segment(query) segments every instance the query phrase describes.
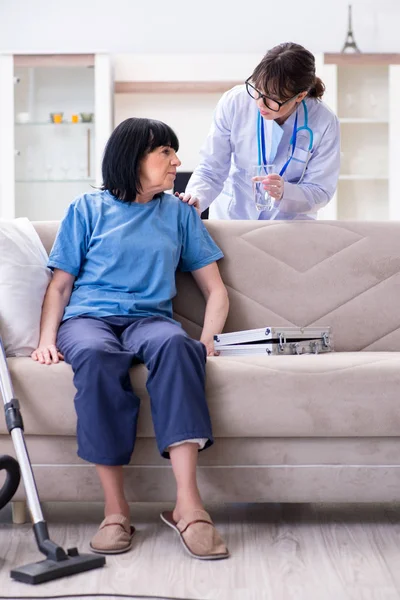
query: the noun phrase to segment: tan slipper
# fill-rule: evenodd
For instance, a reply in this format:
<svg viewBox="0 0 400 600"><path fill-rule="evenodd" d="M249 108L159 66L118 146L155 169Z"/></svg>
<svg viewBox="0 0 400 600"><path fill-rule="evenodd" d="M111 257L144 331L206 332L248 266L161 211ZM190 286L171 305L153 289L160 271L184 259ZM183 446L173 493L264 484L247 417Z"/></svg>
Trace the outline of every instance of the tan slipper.
<svg viewBox="0 0 400 600"><path fill-rule="evenodd" d="M107 516L101 523L98 531L91 540L90 547L93 552L104 554L115 554L127 552L132 547L133 537L135 531L135 527L131 526L128 519L124 515L118 514Z"/></svg>
<svg viewBox="0 0 400 600"><path fill-rule="evenodd" d="M173 513L169 511L162 512L160 516L165 523L177 532L186 551L194 558L205 560L215 560L229 558L229 552L211 519L208 513L203 510L194 510L177 523L173 519Z"/></svg>

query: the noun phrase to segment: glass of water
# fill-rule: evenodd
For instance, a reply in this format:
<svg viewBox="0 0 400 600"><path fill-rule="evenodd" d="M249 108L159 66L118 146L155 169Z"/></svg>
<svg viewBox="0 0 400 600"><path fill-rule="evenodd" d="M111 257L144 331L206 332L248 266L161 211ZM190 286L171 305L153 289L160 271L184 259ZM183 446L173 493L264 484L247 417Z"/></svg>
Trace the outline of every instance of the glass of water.
<svg viewBox="0 0 400 600"><path fill-rule="evenodd" d="M271 211L274 207L274 198L270 195L268 191L264 189L262 181L252 181L253 191L253 195L256 207L259 212L266 210ZM257 165L252 168L252 178L259 177L265 177L271 174L276 173L276 169L274 164L270 164L266 165Z"/></svg>

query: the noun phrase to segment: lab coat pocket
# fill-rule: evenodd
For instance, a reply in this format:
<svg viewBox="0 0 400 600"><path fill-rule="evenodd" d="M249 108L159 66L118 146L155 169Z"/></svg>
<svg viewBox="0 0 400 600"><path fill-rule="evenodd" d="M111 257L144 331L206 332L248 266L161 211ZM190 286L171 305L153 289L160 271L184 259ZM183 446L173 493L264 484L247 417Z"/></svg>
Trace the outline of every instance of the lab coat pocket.
<svg viewBox="0 0 400 600"><path fill-rule="evenodd" d="M288 166L287 173L287 177L288 181L292 183L296 183L299 181L306 169L309 158L309 152L300 148L296 147L292 158Z"/></svg>
<svg viewBox="0 0 400 600"><path fill-rule="evenodd" d="M224 189L212 204L210 207L210 217L220 219L230 219L230 212L233 200L233 192L231 188L229 189Z"/></svg>

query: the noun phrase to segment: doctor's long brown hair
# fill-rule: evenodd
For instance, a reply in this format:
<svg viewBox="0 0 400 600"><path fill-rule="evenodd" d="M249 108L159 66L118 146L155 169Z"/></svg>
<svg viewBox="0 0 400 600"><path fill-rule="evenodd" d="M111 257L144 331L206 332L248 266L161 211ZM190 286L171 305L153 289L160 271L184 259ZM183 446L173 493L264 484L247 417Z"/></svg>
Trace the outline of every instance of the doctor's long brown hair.
<svg viewBox="0 0 400 600"><path fill-rule="evenodd" d="M315 75L315 59L312 53L299 44L289 42L281 44L270 49L254 70L251 79L256 88L266 95L279 100L284 100L304 91L308 91L307 97L321 99L324 93L325 86L319 77Z"/></svg>

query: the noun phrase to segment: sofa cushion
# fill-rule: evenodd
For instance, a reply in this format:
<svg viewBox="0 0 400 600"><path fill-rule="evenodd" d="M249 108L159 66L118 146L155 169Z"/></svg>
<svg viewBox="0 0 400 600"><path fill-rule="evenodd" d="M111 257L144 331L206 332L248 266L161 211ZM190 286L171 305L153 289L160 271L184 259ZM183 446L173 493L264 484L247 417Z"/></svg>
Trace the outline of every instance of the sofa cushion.
<svg viewBox="0 0 400 600"><path fill-rule="evenodd" d="M208 231L226 256L219 263L222 278L228 290L230 301L229 315L224 329L226 332L271 326L331 326L333 332L335 351L400 351L400 226L400 222L384 222L260 221L212 221L207 224ZM178 276L178 295L174 301L175 312L190 335L199 334L204 312L204 302L192 278Z"/></svg>
<svg viewBox="0 0 400 600"><path fill-rule="evenodd" d="M332 326L336 351L400 351L400 263L400 222L280 221L225 221L214 220L204 222L213 238L224 253L225 258L218 263L230 298L230 309L225 332L269 326ZM204 314L204 299L189 273L177 273L177 295L174 301L175 316L191 336L199 338ZM36 222L34 225L47 250L51 249L58 226L58 222Z"/></svg>
<svg viewBox="0 0 400 600"><path fill-rule="evenodd" d="M398 436L400 431L399 391L400 387L400 353L371 352L367 353L332 353L321 355L282 356L212 357L207 360L207 395L215 437L249 437ZM21 401L26 433L40 435L75 435L76 419L73 404L74 390L71 367L64 363L49 366L41 365L28 358L9 358L9 365L17 397ZM146 389L147 370L142 364L131 369L131 379L135 390L142 401L138 432L139 437L153 437L150 404ZM4 419L0 419L0 433L6 433Z"/></svg>
<svg viewBox="0 0 400 600"><path fill-rule="evenodd" d="M24 217L12 220L0 220L0 331L4 348L7 356L30 356L31 352L37 347L39 339L40 321L43 300L46 290L51 278L51 272L47 267L48 258L40 238L29 220Z"/></svg>

